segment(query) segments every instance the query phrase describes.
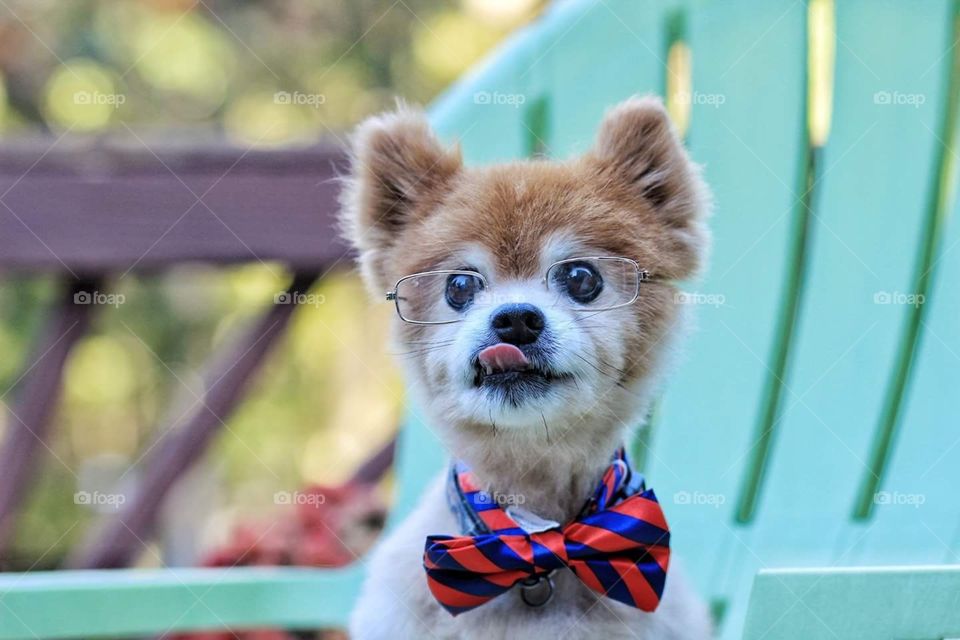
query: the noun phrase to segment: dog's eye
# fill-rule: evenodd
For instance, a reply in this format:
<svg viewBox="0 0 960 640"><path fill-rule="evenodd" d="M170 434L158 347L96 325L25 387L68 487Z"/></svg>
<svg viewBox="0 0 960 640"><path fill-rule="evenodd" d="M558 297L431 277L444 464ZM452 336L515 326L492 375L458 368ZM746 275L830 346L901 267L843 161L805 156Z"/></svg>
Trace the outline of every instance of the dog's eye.
<svg viewBox="0 0 960 640"><path fill-rule="evenodd" d="M591 265L585 262L573 262L565 265L559 274L560 284L572 299L580 303L588 303L596 299L603 290L603 279L599 272Z"/></svg>
<svg viewBox="0 0 960 640"><path fill-rule="evenodd" d="M450 274L447 279L445 294L447 304L452 308L459 311L464 309L473 301L474 297L483 287L483 283L477 276L466 274Z"/></svg>

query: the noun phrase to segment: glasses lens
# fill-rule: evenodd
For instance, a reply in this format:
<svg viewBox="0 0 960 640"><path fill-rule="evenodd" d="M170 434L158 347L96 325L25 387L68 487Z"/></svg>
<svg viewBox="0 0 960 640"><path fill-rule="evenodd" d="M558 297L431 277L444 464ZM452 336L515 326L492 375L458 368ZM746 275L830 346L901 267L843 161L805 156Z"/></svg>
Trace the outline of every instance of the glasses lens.
<svg viewBox="0 0 960 640"><path fill-rule="evenodd" d="M409 322L430 323L443 323L462 320L462 315L484 288L483 280L476 274L457 271L443 271L410 275L397 284L397 308L402 319Z"/></svg>
<svg viewBox="0 0 960 640"><path fill-rule="evenodd" d="M593 310L602 310L628 304L635 300L639 290L639 274L635 263L629 259L610 257L612 258L581 258L563 261L551 266L547 274L547 285L549 290L555 294L557 303Z"/></svg>

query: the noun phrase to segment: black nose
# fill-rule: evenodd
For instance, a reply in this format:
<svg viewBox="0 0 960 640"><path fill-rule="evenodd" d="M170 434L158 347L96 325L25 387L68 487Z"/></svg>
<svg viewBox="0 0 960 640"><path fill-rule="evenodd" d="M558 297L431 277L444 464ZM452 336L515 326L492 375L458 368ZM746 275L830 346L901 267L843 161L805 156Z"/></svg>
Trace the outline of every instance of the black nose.
<svg viewBox="0 0 960 640"><path fill-rule="evenodd" d="M516 345L529 344L535 341L545 326L545 318L541 311L533 305L524 303L503 305L495 310L491 322L493 329L503 342Z"/></svg>

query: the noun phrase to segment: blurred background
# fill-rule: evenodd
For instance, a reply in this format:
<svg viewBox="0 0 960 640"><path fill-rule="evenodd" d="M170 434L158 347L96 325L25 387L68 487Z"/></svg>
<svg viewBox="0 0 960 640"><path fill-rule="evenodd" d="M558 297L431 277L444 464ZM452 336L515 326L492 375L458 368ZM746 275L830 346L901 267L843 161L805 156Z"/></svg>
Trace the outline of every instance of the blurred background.
<svg viewBox="0 0 960 640"><path fill-rule="evenodd" d="M0 146L32 141L46 145L88 137L136 141L217 140L243 149L343 143L345 133L365 116L390 106L397 95L424 105L508 33L538 14L542 0L328 0L321 2L254 0L26 1L0 0ZM386 323L392 310L385 305L374 307L346 263L310 292L322 304L304 305L207 455L172 494L156 540L148 541L137 565L258 562L335 563L351 559L322 540L289 542L313 507L310 491L339 485L395 432L403 402L402 386L387 349ZM97 520L121 505L82 499L99 491L119 496L137 481L138 466L158 437L157 429L177 428L200 383L199 368L233 330L260 314L291 277L280 265L256 263L237 267L178 267L150 277L131 273L109 284L119 303L94 315L92 328L70 355L51 437L9 546L0 553L0 569L22 570L62 566L72 549L90 537ZM0 441L9 424L8 405L58 287L49 276L0 273ZM388 481L360 501L344 496L343 504L363 504L347 519L367 527L354 539L341 532L358 551L370 542L390 494ZM264 522L300 521L266 535Z"/></svg>

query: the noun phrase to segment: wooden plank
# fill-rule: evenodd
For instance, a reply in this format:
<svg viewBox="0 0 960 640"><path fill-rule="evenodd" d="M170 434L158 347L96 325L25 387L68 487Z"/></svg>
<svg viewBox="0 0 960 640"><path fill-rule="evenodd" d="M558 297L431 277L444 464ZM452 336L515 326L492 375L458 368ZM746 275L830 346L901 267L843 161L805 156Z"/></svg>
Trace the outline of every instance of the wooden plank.
<svg viewBox="0 0 960 640"><path fill-rule="evenodd" d="M125 570L42 572L27 574L0 574L0 640L33 640L37 638L55 638L128 637L184 631L263 628L313 629L327 627L344 627L361 582L361 565L356 564L342 569L264 568Z"/></svg>
<svg viewBox="0 0 960 640"><path fill-rule="evenodd" d="M528 124L535 119L535 111L544 109L541 84L545 69L534 64L541 52L542 38L559 24L548 15L510 36L489 58L470 71L432 104L429 114L431 123L441 137L461 145L465 161L471 165L510 160L527 156L531 150L531 131Z"/></svg>
<svg viewBox="0 0 960 640"><path fill-rule="evenodd" d="M858 563L857 551L870 524L854 522L854 507L864 478L877 471L869 463L877 438L877 425L892 393L889 383L903 335L902 326L914 309L907 302L913 290L913 271L923 247L925 229L932 213L929 204L938 198L938 161L946 152L939 140L951 56L942 54L952 46L951 0L930 1L906 11L900 1L854 0L837 4L837 28L836 93L831 136L824 150L822 173L807 297L795 346L796 356L782 419L781 436L770 460L771 472L758 517L760 532L752 547L768 566L802 566ZM909 537L912 550L924 553L923 563L937 562L942 554L940 546ZM874 36L880 30L896 29L900 37L880 42ZM896 554L873 562L904 562L903 555ZM924 96L923 104L910 104L904 96Z"/></svg>
<svg viewBox="0 0 960 640"><path fill-rule="evenodd" d="M535 67L548 74L553 155L561 158L586 151L591 147L604 112L617 103L635 94L664 94L668 41L667 24L670 11L678 2L659 0L598 0L580 3L577 14L569 16L567 24L544 39L548 51L541 55Z"/></svg>
<svg viewBox="0 0 960 640"><path fill-rule="evenodd" d="M346 156L340 148L320 147L311 150L266 152L219 147L184 150L79 149L49 150L48 144L26 145L0 153L0 269L63 271L75 274L157 269L175 262L196 261L225 263L278 260L300 271L321 270L349 254L335 227L339 186L335 178L346 169Z"/></svg>
<svg viewBox="0 0 960 640"><path fill-rule="evenodd" d="M0 452L0 555L10 543L15 531L16 514L29 489L41 452L48 438L51 419L56 410L65 362L73 347L86 332L94 305L77 303L76 295L97 291L99 287L95 281L77 281L66 284L61 300L50 315L50 320L42 333L33 354L27 362L26 369L14 386L15 402L8 412L9 427Z"/></svg>
<svg viewBox="0 0 960 640"><path fill-rule="evenodd" d="M397 442L397 438L395 437L390 440L371 456L361 464L351 477L347 484L355 483L360 484L374 484L380 481L394 463Z"/></svg>
<svg viewBox="0 0 960 640"><path fill-rule="evenodd" d="M703 3L689 13L686 24L693 57L692 106L688 142L693 159L704 165L704 175L717 200L710 224L714 237L711 261L704 279L681 287L692 295L685 298L694 328L660 406L659 425L646 474L663 503L679 558L703 595L718 609L725 608L729 622L720 628L726 638L738 637L749 583L756 569L756 561L747 550L753 528L736 523L735 511L746 463L756 442L755 428L762 393L769 377L768 359L787 272L794 267L787 258L805 149L805 11L804 4L787 1Z"/></svg>
<svg viewBox="0 0 960 640"><path fill-rule="evenodd" d="M921 308L924 314L920 321L920 336L912 380L904 392L900 431L878 490L871 517L867 524L870 528L858 560L869 563L880 557L902 557L904 562L936 561L954 563L960 561L960 515L957 508L957 488L960 484L960 432L957 428L956 390L960 381L960 301L960 206L954 201L951 211L943 211L943 237L938 239L933 262L925 267L924 276L934 280ZM956 160L956 133L954 138L944 137L943 141L951 150L943 157L948 163ZM941 186L948 193L955 193L957 176L954 169ZM960 55L953 49L954 65L960 64ZM955 28L960 28L960 18L954 17ZM960 9L960 2L954 2L955 11ZM903 540L917 541L905 546Z"/></svg>
<svg viewBox="0 0 960 640"><path fill-rule="evenodd" d="M821 569L765 571L757 576L751 596L744 640L851 640L944 639L960 637L960 567L928 567L918 566L851 569Z"/></svg>
<svg viewBox="0 0 960 640"><path fill-rule="evenodd" d="M145 465L141 481L132 500L78 557L77 568L109 568L125 566L132 562L143 549L143 541L149 538L157 513L170 489L181 475L202 457L211 442L244 396L245 389L272 347L283 334L301 294L306 292L316 279L317 274L298 274L286 292L293 304L275 304L238 340L219 353L205 375L204 393L194 414L182 428L166 432Z"/></svg>

